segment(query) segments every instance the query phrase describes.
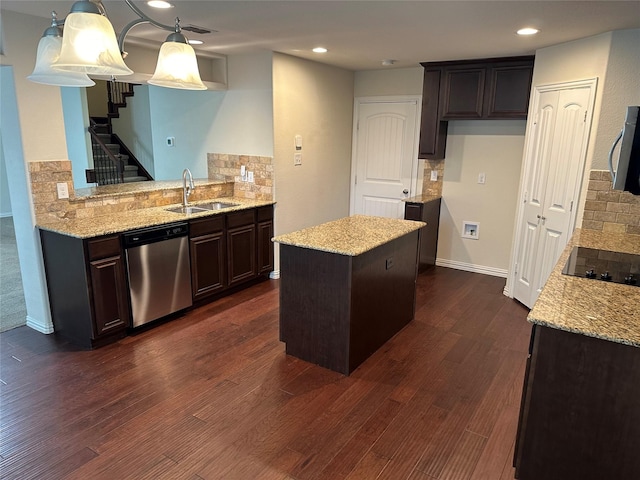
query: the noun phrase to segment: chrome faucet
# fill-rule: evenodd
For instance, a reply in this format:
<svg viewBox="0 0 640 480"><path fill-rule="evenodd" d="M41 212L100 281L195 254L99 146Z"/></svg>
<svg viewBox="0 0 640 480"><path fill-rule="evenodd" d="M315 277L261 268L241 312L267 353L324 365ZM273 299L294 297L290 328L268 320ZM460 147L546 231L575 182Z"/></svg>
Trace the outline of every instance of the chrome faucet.
<svg viewBox="0 0 640 480"><path fill-rule="evenodd" d="M188 198L192 192L195 188L192 175L189 169L185 168L182 175L183 179L183 206L187 207L188 203ZM187 175L189 179L189 185L187 185Z"/></svg>

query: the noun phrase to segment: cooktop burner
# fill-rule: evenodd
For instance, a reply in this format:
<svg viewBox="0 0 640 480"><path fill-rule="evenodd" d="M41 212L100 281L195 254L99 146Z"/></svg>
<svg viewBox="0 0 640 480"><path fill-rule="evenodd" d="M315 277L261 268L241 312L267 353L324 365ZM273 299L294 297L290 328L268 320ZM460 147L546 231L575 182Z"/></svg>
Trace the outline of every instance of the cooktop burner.
<svg viewBox="0 0 640 480"><path fill-rule="evenodd" d="M568 275L636 286L640 286L640 255L594 249L582 247L574 247L570 256L562 272L563 274Z"/></svg>

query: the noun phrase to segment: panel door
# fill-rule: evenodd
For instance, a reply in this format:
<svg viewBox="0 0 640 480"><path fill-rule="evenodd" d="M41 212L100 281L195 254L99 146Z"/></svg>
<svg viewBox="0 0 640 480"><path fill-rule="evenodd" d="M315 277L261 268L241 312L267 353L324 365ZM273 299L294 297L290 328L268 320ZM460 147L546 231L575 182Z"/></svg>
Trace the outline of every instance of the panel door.
<svg viewBox="0 0 640 480"><path fill-rule="evenodd" d="M94 338L128 326L129 322L129 317L124 274L124 263L121 254L112 257L91 261L89 265L93 303L94 331Z"/></svg>
<svg viewBox="0 0 640 480"><path fill-rule="evenodd" d="M571 235L574 226L580 185L585 162L593 97L591 85L572 88L563 88L540 92L536 102L535 122L527 144L525 163L525 187L523 211L516 263L516 281L514 287L514 297L529 307L534 304Z"/></svg>
<svg viewBox="0 0 640 480"><path fill-rule="evenodd" d="M352 213L403 219L404 211L403 199L410 196L412 188L412 181L415 177L414 168L417 164L417 123L418 103L416 99L407 101L364 103L358 104L357 128L354 157L355 163L354 195Z"/></svg>

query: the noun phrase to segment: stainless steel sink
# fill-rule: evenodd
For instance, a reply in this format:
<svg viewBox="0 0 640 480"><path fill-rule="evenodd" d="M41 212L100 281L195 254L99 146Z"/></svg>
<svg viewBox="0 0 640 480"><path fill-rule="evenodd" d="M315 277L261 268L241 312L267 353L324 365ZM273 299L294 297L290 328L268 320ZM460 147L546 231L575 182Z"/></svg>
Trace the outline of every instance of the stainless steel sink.
<svg viewBox="0 0 640 480"><path fill-rule="evenodd" d="M178 207L174 207L166 209L168 211L176 213L188 214L197 213L208 211L211 210L207 208L203 208L199 206L180 206Z"/></svg>
<svg viewBox="0 0 640 480"><path fill-rule="evenodd" d="M209 203L203 204L199 204L198 207L203 208L209 210L219 210L232 207L237 206L237 204L224 202L211 202Z"/></svg>

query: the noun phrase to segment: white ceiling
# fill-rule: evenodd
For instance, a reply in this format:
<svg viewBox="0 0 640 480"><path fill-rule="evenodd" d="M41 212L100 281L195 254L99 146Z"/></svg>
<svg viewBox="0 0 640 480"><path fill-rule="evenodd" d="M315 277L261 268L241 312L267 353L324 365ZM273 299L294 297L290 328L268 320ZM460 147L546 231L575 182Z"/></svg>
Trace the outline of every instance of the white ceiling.
<svg viewBox="0 0 640 480"><path fill-rule="evenodd" d="M200 38L206 45L195 48L228 55L264 51L277 51L353 70L381 69L383 59L396 60L393 68L417 66L420 62L534 54L536 49L613 30L632 28L640 28L640 1L542 1L512 0L508 1L458 0L423 1L306 0L284 1L257 0L251 1L199 1L173 0L174 8L170 10L158 10L148 7L145 1L135 0L134 4L161 23L172 24L178 15L182 25L193 24L217 31L206 35L185 32L188 38ZM43 17L42 31L48 26L51 10L55 10L60 18L67 15L72 1L1 0L1 8ZM121 0L104 0L105 9L117 32L137 16ZM148 25L139 25L132 29L129 36L161 43L169 33ZM524 26L536 26L541 32L534 37L518 37L514 31ZM330 50L325 54L313 54L310 49L322 45ZM43 32L34 32L39 37Z"/></svg>

